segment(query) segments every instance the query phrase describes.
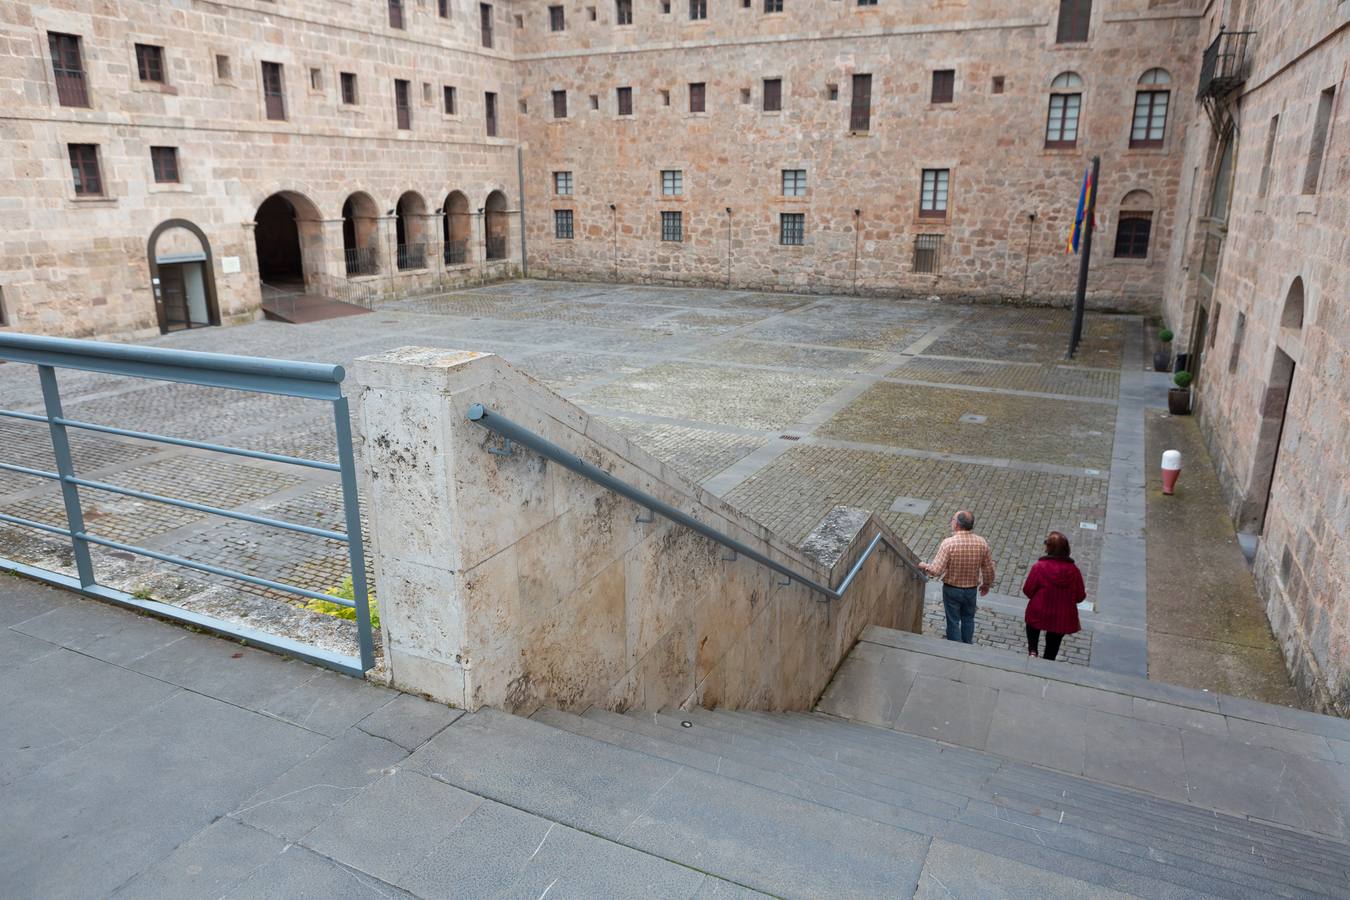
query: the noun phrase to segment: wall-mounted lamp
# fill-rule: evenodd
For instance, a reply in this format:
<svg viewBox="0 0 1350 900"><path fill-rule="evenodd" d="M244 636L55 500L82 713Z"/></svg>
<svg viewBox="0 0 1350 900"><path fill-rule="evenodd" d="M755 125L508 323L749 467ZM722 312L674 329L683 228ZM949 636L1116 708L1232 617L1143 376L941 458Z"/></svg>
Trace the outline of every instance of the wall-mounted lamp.
<svg viewBox="0 0 1350 900"><path fill-rule="evenodd" d="M861 215L861 210L856 208L853 210L855 217L857 217Z"/></svg>
<svg viewBox="0 0 1350 900"><path fill-rule="evenodd" d="M732 215L732 208L730 207L726 207L725 210L728 215Z"/></svg>
<svg viewBox="0 0 1350 900"><path fill-rule="evenodd" d="M390 216L392 216L396 214L396 213L395 209L391 209L387 211L385 215Z"/></svg>
<svg viewBox="0 0 1350 900"><path fill-rule="evenodd" d="M614 203L610 203L608 208L612 211L616 211L617 207Z"/></svg>

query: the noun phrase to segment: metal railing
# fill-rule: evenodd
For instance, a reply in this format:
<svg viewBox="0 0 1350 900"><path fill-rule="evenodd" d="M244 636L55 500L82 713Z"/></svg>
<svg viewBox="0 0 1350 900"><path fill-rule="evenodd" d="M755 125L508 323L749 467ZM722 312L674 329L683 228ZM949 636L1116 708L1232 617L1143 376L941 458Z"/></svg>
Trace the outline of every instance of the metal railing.
<svg viewBox="0 0 1350 900"><path fill-rule="evenodd" d="M398 244L396 250L397 266L399 270L421 269L426 267L426 243L416 243Z"/></svg>
<svg viewBox="0 0 1350 900"><path fill-rule="evenodd" d="M507 256L507 238L504 236L492 235L488 235L485 241L486 249L486 258L488 261L505 259Z"/></svg>
<svg viewBox="0 0 1350 900"><path fill-rule="evenodd" d="M1224 94L1236 87L1245 77L1244 70L1248 40L1254 31L1220 31L1203 54L1197 98Z"/></svg>
<svg viewBox="0 0 1350 900"><path fill-rule="evenodd" d="M347 277L378 274L378 257L375 247L360 247L344 249L345 263L345 269Z"/></svg>
<svg viewBox="0 0 1350 900"><path fill-rule="evenodd" d="M886 547L906 566L923 578L928 578L907 555L880 532L874 536L837 588L828 587L683 512L679 509L615 477L524 427L488 410L481 404L473 404L467 414L467 418L505 439L507 449L493 452L507 454L512 443L520 444L578 474L646 508L653 513L692 530L731 550L736 554L749 558L785 577L824 595L828 599L841 599L865 563L879 547Z"/></svg>
<svg viewBox="0 0 1350 900"><path fill-rule="evenodd" d="M458 265L467 263L468 254L467 252L468 244L468 240L452 240L444 243L444 263L447 265Z"/></svg>
<svg viewBox="0 0 1350 900"><path fill-rule="evenodd" d="M345 375L342 366L122 345L19 334L0 334L0 359L37 366L46 415L0 408L0 417L48 425L56 472L0 461L0 470L59 483L67 522L65 528L0 512L0 521L71 539L77 577L0 557L0 568L79 592L84 595L147 611L358 676L375 665L348 401L340 389ZM74 370L331 402L336 432L338 463L319 461L79 421L64 416L56 369ZM67 432L72 429L333 472L340 476L346 531L340 532L179 499L78 477ZM347 548L354 601L107 538L88 531L82 510L80 487L345 543ZM355 610L359 655L352 657L128 593L99 584L90 545L132 554L312 600L322 600Z"/></svg>

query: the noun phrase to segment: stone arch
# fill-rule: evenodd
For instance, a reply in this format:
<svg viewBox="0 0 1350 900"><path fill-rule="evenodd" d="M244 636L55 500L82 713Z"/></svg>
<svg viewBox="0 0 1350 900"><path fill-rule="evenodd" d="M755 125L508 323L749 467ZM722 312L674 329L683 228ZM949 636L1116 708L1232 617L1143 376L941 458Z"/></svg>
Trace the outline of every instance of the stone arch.
<svg viewBox="0 0 1350 900"><path fill-rule="evenodd" d="M1301 277L1295 277L1287 292L1281 316L1280 327L1300 331L1303 327L1305 307L1305 297L1304 284Z"/></svg>
<svg viewBox="0 0 1350 900"><path fill-rule="evenodd" d="M427 208L425 200L419 192L409 190L405 192L399 197L395 207L395 222L397 253L397 268L402 270L426 268L426 245L427 241L426 228Z"/></svg>
<svg viewBox="0 0 1350 900"><path fill-rule="evenodd" d="M1171 83L1170 73L1166 70L1160 67L1155 67L1149 69L1142 74L1138 81L1138 84L1147 86L1162 85L1167 85Z"/></svg>
<svg viewBox="0 0 1350 900"><path fill-rule="evenodd" d="M357 191L346 197L341 212L343 223L343 243L346 275L350 276L376 274L379 270L379 226L380 210L373 198L365 191Z"/></svg>
<svg viewBox="0 0 1350 900"><path fill-rule="evenodd" d="M504 192L495 188L486 197L483 208L486 251L486 259L491 260L506 259L509 245L510 229L507 198Z"/></svg>
<svg viewBox="0 0 1350 900"><path fill-rule="evenodd" d="M159 327L162 333L190 328L220 325L220 316L215 284L212 250L206 235L195 223L185 219L169 219L156 226L149 235L147 242L147 259Z"/></svg>
<svg viewBox="0 0 1350 900"><path fill-rule="evenodd" d="M1154 198L1148 190L1134 189L1124 195L1119 203L1113 257L1127 259L1144 259L1148 257L1154 213Z"/></svg>
<svg viewBox="0 0 1350 900"><path fill-rule="evenodd" d="M1122 196L1119 206L1121 210L1154 210L1154 200L1152 195L1149 191L1142 189L1131 189Z"/></svg>
<svg viewBox="0 0 1350 900"><path fill-rule="evenodd" d="M459 190L453 190L447 194L442 207L443 216L442 223L445 263L450 266L469 262L468 250L470 245L472 228L471 213L467 196Z"/></svg>
<svg viewBox="0 0 1350 900"><path fill-rule="evenodd" d="M321 273L323 236L322 231L322 217L316 205L304 194L291 190L284 190L269 195L258 207L254 217L254 234L259 280L269 289L283 293L302 292L314 287Z"/></svg>

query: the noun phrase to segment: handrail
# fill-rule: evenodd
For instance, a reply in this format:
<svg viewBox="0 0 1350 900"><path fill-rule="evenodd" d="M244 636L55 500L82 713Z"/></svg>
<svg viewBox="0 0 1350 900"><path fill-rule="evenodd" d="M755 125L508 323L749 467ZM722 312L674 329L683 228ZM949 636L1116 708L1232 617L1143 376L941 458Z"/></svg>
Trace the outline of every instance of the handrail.
<svg viewBox="0 0 1350 900"><path fill-rule="evenodd" d="M652 512L690 529L782 575L832 599L841 599L868 558L881 546L888 548L909 568L922 574L914 563L882 533L877 533L841 582L838 589L833 589L816 581L683 512L679 509L621 480L520 425L475 403L468 411L466 418L512 442L520 444L586 478L645 507Z"/></svg>

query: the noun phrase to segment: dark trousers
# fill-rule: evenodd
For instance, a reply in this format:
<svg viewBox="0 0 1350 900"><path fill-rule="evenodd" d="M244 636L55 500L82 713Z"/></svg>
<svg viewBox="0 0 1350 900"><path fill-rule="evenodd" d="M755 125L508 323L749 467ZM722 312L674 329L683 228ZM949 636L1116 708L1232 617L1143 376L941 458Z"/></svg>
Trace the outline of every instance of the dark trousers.
<svg viewBox="0 0 1350 900"><path fill-rule="evenodd" d="M977 588L959 588L943 583L942 596L946 620L946 639L950 641L958 641L968 644L973 643L974 628L977 605Z"/></svg>
<svg viewBox="0 0 1350 900"><path fill-rule="evenodd" d="M1045 651L1042 658L1053 661L1057 656L1064 634L1046 631ZM1029 652L1033 655L1037 654L1041 631L1029 625L1026 625L1026 632L1028 640Z"/></svg>

